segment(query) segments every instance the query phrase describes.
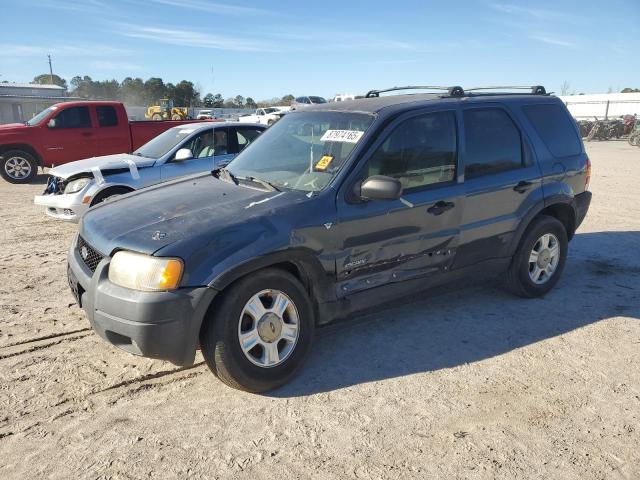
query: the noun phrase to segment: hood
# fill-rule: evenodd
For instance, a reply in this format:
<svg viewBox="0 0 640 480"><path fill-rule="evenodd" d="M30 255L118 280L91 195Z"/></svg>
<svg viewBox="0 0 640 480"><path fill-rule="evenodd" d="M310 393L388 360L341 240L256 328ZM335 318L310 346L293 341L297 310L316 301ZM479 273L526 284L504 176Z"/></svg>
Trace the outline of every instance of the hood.
<svg viewBox="0 0 640 480"><path fill-rule="evenodd" d="M113 169L118 169L129 168L129 161L133 161L137 168L152 166L157 160L129 154L116 154L104 156L91 158L72 162L56 167L49 171L49 174L55 176L65 179L81 173L89 173L95 167L99 168L102 172Z"/></svg>
<svg viewBox="0 0 640 480"><path fill-rule="evenodd" d="M13 130L24 129L31 128L23 123L11 123L9 124L4 124L0 125L0 133L3 133L4 131Z"/></svg>
<svg viewBox="0 0 640 480"><path fill-rule="evenodd" d="M278 209L294 206L309 199L303 192L283 192L259 190L217 179L210 174L189 177L137 191L92 208L83 216L80 227L80 233L86 241L99 251L109 255L116 249L126 249L151 254L167 246L181 242L186 242L185 250L192 251L191 245L217 238L235 238L239 242L254 238L260 228L272 228L271 219ZM231 236L221 232L234 232Z"/></svg>

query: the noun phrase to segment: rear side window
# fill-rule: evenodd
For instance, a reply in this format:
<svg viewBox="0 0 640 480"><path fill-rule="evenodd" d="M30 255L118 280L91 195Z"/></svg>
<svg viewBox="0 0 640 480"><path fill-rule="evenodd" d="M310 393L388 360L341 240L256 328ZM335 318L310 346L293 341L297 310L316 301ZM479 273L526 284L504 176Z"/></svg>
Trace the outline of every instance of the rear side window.
<svg viewBox="0 0 640 480"><path fill-rule="evenodd" d="M97 106L96 109L99 125L101 127L108 127L117 126L118 122L116 110L113 106Z"/></svg>
<svg viewBox="0 0 640 480"><path fill-rule="evenodd" d="M465 178L470 179L519 168L522 166L522 148L520 132L506 112L499 108L489 108L485 109L470 109L464 111L465 139L466 146L465 165Z"/></svg>
<svg viewBox="0 0 640 480"><path fill-rule="evenodd" d="M526 105L523 108L525 114L551 153L556 157L560 158L580 154L582 149L572 120L563 108L558 105L550 104Z"/></svg>
<svg viewBox="0 0 640 480"><path fill-rule="evenodd" d="M71 107L61 111L55 118L56 122L56 128L90 128L91 126L89 111L88 107Z"/></svg>
<svg viewBox="0 0 640 480"><path fill-rule="evenodd" d="M397 178L402 184L404 189L420 188L425 186L453 181L455 177L457 152L457 147L455 113L451 112L438 112L424 115L406 120L396 127L368 162L367 176L378 175L383 175Z"/></svg>
<svg viewBox="0 0 640 480"><path fill-rule="evenodd" d="M237 128L236 131L238 147L238 152L242 151L245 148L256 139L262 133L262 129L248 128Z"/></svg>

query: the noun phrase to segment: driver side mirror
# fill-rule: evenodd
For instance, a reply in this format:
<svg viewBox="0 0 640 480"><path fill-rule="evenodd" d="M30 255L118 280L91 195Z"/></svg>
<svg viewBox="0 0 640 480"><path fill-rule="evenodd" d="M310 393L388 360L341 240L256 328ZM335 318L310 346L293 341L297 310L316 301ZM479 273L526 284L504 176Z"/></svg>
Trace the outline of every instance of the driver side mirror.
<svg viewBox="0 0 640 480"><path fill-rule="evenodd" d="M57 119L53 118L48 121L47 126L49 128L56 128L56 120Z"/></svg>
<svg viewBox="0 0 640 480"><path fill-rule="evenodd" d="M193 154L191 150L187 148L181 148L175 153L174 160L177 161L181 161L188 160L193 158Z"/></svg>
<svg viewBox="0 0 640 480"><path fill-rule="evenodd" d="M400 181L391 177L380 175L375 175L367 178L360 186L359 196L364 200L396 200L401 197L403 188Z"/></svg>

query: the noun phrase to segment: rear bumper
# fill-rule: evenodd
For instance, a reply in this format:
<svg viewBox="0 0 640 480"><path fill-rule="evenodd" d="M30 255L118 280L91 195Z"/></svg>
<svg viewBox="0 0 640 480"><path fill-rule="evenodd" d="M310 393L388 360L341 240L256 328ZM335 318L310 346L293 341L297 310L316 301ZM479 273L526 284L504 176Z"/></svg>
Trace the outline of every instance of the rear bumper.
<svg viewBox="0 0 640 480"><path fill-rule="evenodd" d="M118 286L108 281L108 270L109 258L104 258L98 265L93 275L84 264L77 251L74 240L68 255L68 274L70 287L87 316L94 331L102 338L115 346L132 354L169 361L180 366L193 364L198 343L200 327L207 309L214 297L217 291L208 287L184 288L169 292L141 292Z"/></svg>
<svg viewBox="0 0 640 480"><path fill-rule="evenodd" d="M592 197L592 192L586 191L580 194L579 194L574 197L574 205L576 212L576 230L580 226L587 214L590 204Z"/></svg>

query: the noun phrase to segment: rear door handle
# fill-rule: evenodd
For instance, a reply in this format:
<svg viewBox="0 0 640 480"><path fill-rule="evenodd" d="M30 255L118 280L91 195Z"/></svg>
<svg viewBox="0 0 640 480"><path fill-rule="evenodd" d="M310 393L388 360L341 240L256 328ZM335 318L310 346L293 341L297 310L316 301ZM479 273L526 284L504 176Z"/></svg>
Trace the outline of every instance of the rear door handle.
<svg viewBox="0 0 640 480"><path fill-rule="evenodd" d="M454 208L455 204L452 202L439 201L434 204L434 205L427 209L427 212L436 216L441 214L448 210Z"/></svg>
<svg viewBox="0 0 640 480"><path fill-rule="evenodd" d="M532 182L526 181L521 181L513 187L513 190L519 193L523 193L530 189L530 188L533 184Z"/></svg>

